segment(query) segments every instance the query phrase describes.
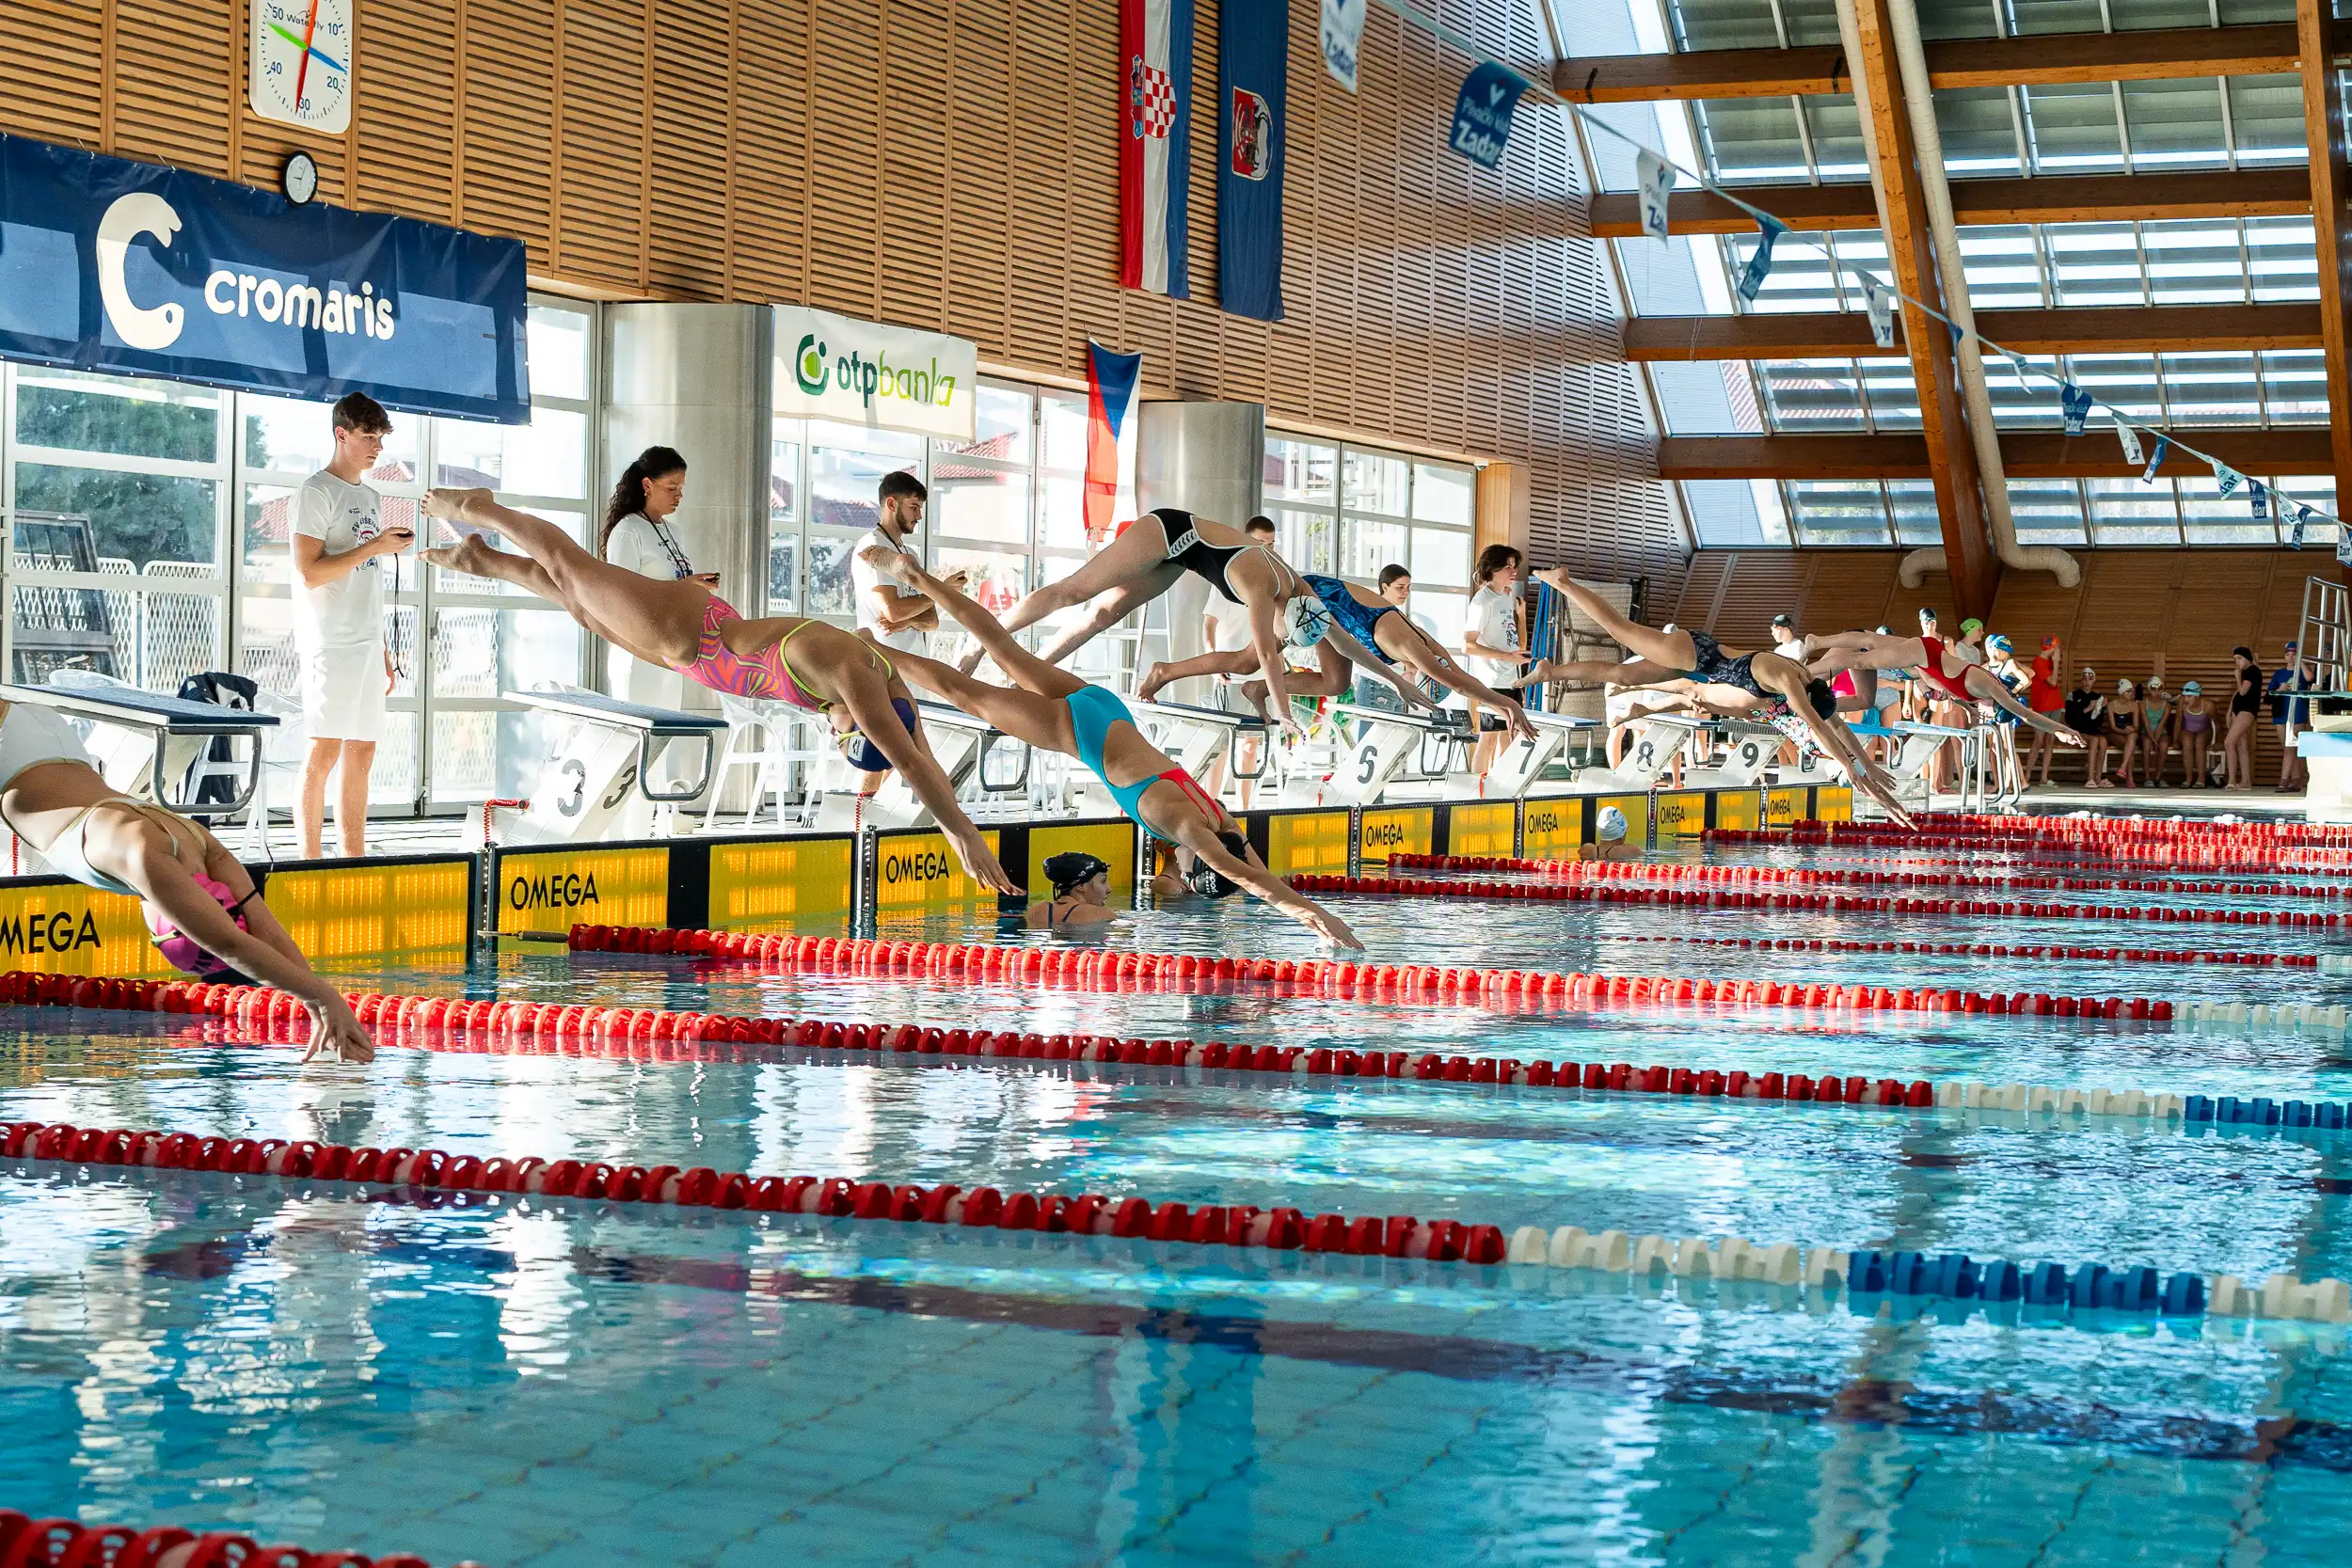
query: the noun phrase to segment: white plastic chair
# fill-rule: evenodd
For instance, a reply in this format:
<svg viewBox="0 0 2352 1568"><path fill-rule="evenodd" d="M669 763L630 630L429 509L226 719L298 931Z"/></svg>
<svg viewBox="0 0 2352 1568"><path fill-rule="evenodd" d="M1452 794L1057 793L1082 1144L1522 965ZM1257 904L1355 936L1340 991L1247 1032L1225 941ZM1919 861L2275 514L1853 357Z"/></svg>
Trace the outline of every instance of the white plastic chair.
<svg viewBox="0 0 2352 1568"><path fill-rule="evenodd" d="M735 768L750 768L754 774L739 827L752 829L765 801L773 795L776 828L784 829L787 796L793 791L800 768L814 768L821 754L813 716L787 705L718 693L721 710L728 721L727 735L715 768L700 831L711 832Z"/></svg>

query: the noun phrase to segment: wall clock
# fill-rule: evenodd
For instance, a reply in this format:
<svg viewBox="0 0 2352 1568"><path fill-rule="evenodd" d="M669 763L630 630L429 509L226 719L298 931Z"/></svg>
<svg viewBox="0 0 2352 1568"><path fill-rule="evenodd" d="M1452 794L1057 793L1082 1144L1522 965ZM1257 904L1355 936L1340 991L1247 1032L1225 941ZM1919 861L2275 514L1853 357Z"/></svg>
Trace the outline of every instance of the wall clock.
<svg viewBox="0 0 2352 1568"><path fill-rule="evenodd" d="M250 0L249 98L253 112L262 118L331 135L342 135L350 123L356 48L355 0Z"/></svg>

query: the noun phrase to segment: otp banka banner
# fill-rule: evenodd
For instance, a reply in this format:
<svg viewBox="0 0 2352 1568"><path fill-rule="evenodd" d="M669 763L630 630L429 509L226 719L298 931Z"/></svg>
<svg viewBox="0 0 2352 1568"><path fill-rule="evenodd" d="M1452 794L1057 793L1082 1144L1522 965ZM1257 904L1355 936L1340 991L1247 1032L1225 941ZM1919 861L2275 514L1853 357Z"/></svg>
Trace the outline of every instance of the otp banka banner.
<svg viewBox="0 0 2352 1568"><path fill-rule="evenodd" d="M976 426L977 344L958 338L864 322L803 306L773 306L775 341L786 369L772 390L775 413L784 417L807 417L965 441L973 439Z"/></svg>
<svg viewBox="0 0 2352 1568"><path fill-rule="evenodd" d="M397 409L520 424L530 418L526 338L526 260L522 244L403 218L292 203L266 192L202 176L0 135L0 356L328 400L357 388Z"/></svg>

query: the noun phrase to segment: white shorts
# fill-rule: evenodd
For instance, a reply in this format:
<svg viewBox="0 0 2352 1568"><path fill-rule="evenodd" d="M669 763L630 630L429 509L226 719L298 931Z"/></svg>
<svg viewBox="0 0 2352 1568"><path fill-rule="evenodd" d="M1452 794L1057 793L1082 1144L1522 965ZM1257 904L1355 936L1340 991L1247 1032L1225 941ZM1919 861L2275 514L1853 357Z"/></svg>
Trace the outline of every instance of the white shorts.
<svg viewBox="0 0 2352 1568"><path fill-rule="evenodd" d="M379 644L310 650L303 654L299 696L304 720L310 738L375 742L381 739L385 724L387 694L384 648Z"/></svg>

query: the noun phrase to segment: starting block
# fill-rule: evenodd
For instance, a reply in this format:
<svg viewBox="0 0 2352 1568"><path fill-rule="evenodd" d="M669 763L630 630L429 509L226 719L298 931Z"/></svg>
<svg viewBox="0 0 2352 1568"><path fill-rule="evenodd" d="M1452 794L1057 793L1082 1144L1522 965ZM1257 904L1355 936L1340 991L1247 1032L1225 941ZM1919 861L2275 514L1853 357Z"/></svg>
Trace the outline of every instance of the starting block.
<svg viewBox="0 0 2352 1568"><path fill-rule="evenodd" d="M994 800L1015 806L1025 806L1030 768L1030 749L985 722L946 704L923 698L916 705L925 740L960 800ZM820 801L813 826L819 832L857 832L868 828L916 828L935 825L935 816L916 798L901 773L894 770L870 796L853 791L828 791ZM1011 777L992 776L988 763L1000 746L1011 748L1020 764Z"/></svg>
<svg viewBox="0 0 2352 1568"><path fill-rule="evenodd" d="M1927 772L1939 750L1949 741L1963 742L1962 775L1965 799L1966 782L1977 777L1983 736L1978 730L1904 721L1893 726L1849 725L1856 736L1892 740L1896 742L1896 752L1884 768L1897 783L1899 795L1908 796L1915 785L1917 797L1923 803L1932 799L1932 785Z"/></svg>
<svg viewBox="0 0 2352 1568"><path fill-rule="evenodd" d="M710 786L718 736L728 725L716 716L634 704L592 691L567 688L552 690L503 692L506 701L558 715L570 721L538 777L526 808L507 824L514 843L567 843L645 835L652 827L652 807L698 800ZM673 788L656 787L647 775L656 755L670 740L702 741L701 773L691 784ZM612 832L617 820L633 815L644 819Z"/></svg>
<svg viewBox="0 0 2352 1568"><path fill-rule="evenodd" d="M1235 763L1236 742L1245 736L1265 736L1271 726L1254 715L1193 705L1130 698L1123 699L1136 724L1148 740L1197 778L1205 777L1220 757L1227 759L1232 778L1254 782L1264 774L1270 747L1261 744L1254 768L1244 773Z"/></svg>
<svg viewBox="0 0 2352 1568"><path fill-rule="evenodd" d="M1576 775L1571 786L1575 793L1641 794L1651 791L1692 740L1708 726L1709 721L1675 715L1648 714L1632 721L1623 763L1615 768L1587 769Z"/></svg>
<svg viewBox="0 0 2352 1568"><path fill-rule="evenodd" d="M1711 726L1724 739L1725 754L1720 765L1685 768L1683 787L1746 791L1760 787L1765 770L1775 763L1788 737L1772 726L1725 719Z"/></svg>
<svg viewBox="0 0 2352 1568"><path fill-rule="evenodd" d="M259 787L263 758L262 732L278 726L275 715L218 705L186 701L124 685L0 685L0 701L45 706L70 717L123 730L142 739L148 750L146 785L153 801L170 809L217 816L232 816L251 803ZM222 736L247 741L244 770L229 802L174 800L167 780L176 772L184 778L212 739ZM123 757L109 757L108 774L119 771ZM125 781L108 778L120 788Z"/></svg>
<svg viewBox="0 0 2352 1568"><path fill-rule="evenodd" d="M1340 753L1333 773L1316 792L1350 805L1373 805L1410 761L1417 761L1422 779L1441 780L1452 770L1454 748L1474 742L1476 734L1468 727L1467 715L1453 709L1430 716L1340 703L1333 705L1333 717L1348 725L1353 738ZM1432 747L1438 749L1434 764L1429 753Z"/></svg>
<svg viewBox="0 0 2352 1568"><path fill-rule="evenodd" d="M1597 721L1527 709L1527 717L1536 729L1535 738L1512 741L1502 750L1483 779L1481 792L1488 799L1523 799L1546 768L1564 752L1571 737L1589 736L1599 729Z"/></svg>

